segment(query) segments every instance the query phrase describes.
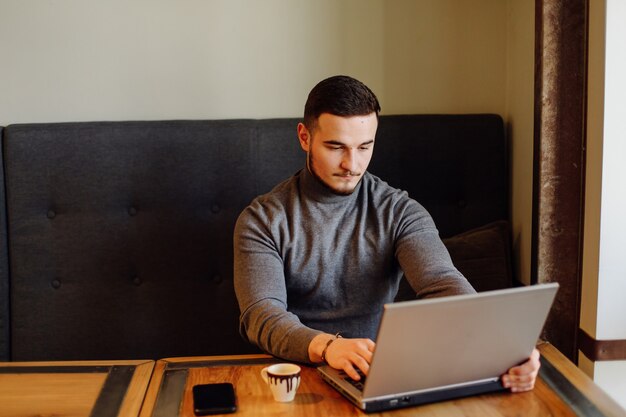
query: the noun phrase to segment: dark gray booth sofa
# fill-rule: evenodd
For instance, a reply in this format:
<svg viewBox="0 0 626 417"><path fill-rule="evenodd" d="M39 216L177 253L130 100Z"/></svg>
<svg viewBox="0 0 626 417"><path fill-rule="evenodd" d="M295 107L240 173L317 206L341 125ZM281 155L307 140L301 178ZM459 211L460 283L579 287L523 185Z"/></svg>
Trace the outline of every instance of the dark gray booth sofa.
<svg viewBox="0 0 626 417"><path fill-rule="evenodd" d="M0 360L157 359L166 357L257 352L238 335L238 309L232 285L232 230L238 214L254 198L303 167L305 158L296 138L296 119L270 119L266 120L228 120L66 123L11 125L0 130L2 145L0 184ZM507 145L502 119L495 115L406 115L381 117L375 150L369 171L409 193L430 211L457 265L479 291L511 286ZM398 296L406 298L409 291L403 285Z"/></svg>

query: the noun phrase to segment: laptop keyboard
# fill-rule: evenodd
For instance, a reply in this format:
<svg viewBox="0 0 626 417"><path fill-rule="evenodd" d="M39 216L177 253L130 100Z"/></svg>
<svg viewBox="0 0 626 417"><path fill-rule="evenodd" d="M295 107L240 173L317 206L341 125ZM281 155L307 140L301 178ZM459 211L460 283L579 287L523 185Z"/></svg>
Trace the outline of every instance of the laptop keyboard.
<svg viewBox="0 0 626 417"><path fill-rule="evenodd" d="M357 369L357 371L359 374L361 378L360 380L355 380L346 374L342 372L344 380L346 381L352 385L360 391L363 391L364 385L366 380L366 376L362 371Z"/></svg>

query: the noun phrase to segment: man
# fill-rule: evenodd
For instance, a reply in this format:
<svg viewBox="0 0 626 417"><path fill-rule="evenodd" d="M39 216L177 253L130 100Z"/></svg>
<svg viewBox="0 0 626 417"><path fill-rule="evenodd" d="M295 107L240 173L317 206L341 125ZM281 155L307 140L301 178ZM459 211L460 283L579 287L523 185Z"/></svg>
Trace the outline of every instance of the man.
<svg viewBox="0 0 626 417"><path fill-rule="evenodd" d="M366 171L373 152L380 108L377 98L367 86L348 76L335 76L322 81L310 92L305 107L303 123L298 124L297 132L301 147L306 153L306 167L265 195L258 197L239 215L234 234L234 272L235 288L241 311L240 324L242 335L269 353L290 360L315 364L325 362L336 369L342 369L355 380L360 379L357 368L367 375L375 345L375 337L384 304L393 301L402 275L406 276L419 299L475 292L473 288L454 266L428 212L405 192L395 189ZM528 362L513 368L503 378L503 383L513 391L532 390L539 367L539 353L535 350Z"/></svg>

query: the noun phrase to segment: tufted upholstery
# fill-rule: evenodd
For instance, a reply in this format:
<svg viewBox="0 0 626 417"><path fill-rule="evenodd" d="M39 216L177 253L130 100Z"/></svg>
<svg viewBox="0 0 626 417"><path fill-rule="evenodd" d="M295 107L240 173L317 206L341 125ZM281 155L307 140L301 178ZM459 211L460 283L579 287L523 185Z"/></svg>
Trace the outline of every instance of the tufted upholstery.
<svg viewBox="0 0 626 417"><path fill-rule="evenodd" d="M266 192L305 165L295 132L297 119L192 121L108 122L13 125L4 129L3 140L8 224L9 282L6 259L0 258L0 327L0 354L13 360L157 358L176 356L243 353L255 351L238 336L238 310L232 286L232 230L238 214L256 195ZM397 187L405 189L430 210L444 238L494 220L508 219L508 182L506 143L501 119L495 115L382 116L370 171ZM10 345L6 346L7 324L10 320ZM6 254L3 232L2 257Z"/></svg>
<svg viewBox="0 0 626 417"><path fill-rule="evenodd" d="M2 163L3 157L3 141L2 137L3 129L4 128L0 127L0 360L7 360L9 348L9 330L10 326L9 319L9 272L7 244L6 213L4 179L4 167Z"/></svg>

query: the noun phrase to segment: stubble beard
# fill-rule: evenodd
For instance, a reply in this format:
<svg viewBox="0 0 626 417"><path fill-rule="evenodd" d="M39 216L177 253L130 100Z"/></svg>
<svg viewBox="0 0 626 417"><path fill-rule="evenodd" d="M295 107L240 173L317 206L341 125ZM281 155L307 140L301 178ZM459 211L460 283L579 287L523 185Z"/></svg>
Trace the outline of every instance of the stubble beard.
<svg viewBox="0 0 626 417"><path fill-rule="evenodd" d="M361 178L359 178L359 182L357 182L353 188L349 190L341 190L337 189L322 179L317 173L315 169L313 151L309 150L307 154L307 168L310 173L323 185L330 191L336 195L340 195L347 196L352 194L357 187L358 183L360 182ZM349 172L349 175L357 176L355 173Z"/></svg>

